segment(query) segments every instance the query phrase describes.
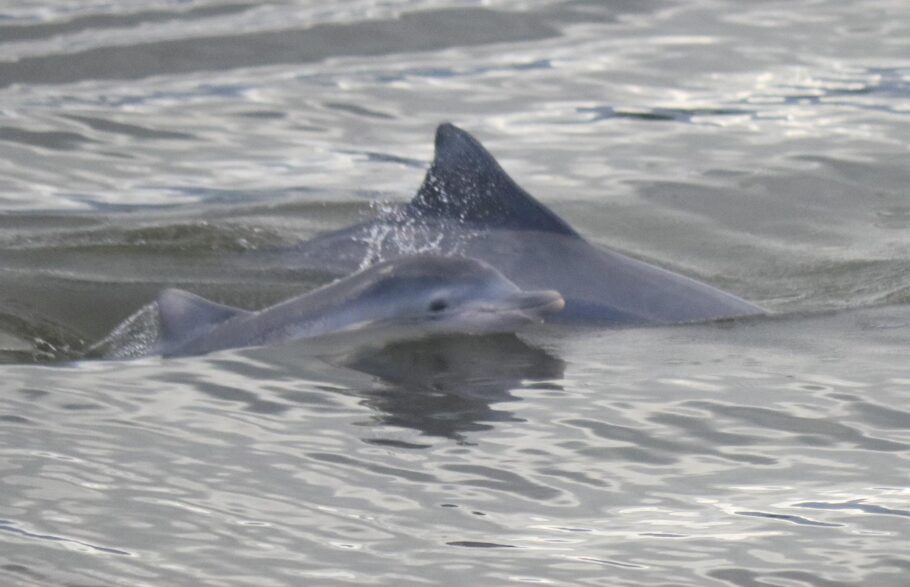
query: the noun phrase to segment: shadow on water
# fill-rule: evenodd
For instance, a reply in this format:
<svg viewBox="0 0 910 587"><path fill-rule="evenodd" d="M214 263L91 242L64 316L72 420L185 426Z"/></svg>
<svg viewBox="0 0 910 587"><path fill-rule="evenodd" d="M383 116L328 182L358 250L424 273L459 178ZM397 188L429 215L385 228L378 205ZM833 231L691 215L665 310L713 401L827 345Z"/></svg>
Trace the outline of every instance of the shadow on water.
<svg viewBox="0 0 910 587"><path fill-rule="evenodd" d="M381 388L364 392L363 404L376 411L378 423L417 430L426 435L463 440L464 433L491 429L494 422L520 421L512 412L493 406L501 403L520 400L512 392L532 384L539 387L564 376L565 362L544 350L530 345L513 335L479 336L454 336L391 345L382 349L364 352L345 359L340 364L348 368L377 377L385 385ZM377 444L389 444L387 440L369 440Z"/></svg>

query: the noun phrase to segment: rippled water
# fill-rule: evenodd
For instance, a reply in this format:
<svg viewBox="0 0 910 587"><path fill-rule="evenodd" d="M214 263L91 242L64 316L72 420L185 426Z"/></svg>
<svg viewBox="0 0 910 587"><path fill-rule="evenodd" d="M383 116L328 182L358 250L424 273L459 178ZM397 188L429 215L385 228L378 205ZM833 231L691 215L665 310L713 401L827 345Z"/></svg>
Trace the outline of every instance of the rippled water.
<svg viewBox="0 0 910 587"><path fill-rule="evenodd" d="M910 327L910 5L892 2L572 1L127 2L0 2L0 360L0 583L7 585L442 585L531 583L599 585L905 586L910 568L910 371L905 364ZM535 328L516 337L453 338L319 360L298 346L251 349L191 359L120 362L72 361L164 286L183 287L227 303L256 308L322 282L325 276L253 268L255 255L367 217L388 202L406 201L417 188L432 150L432 130L445 119L477 134L516 179L591 240L722 287L773 310L775 317L733 323L614 331Z"/></svg>

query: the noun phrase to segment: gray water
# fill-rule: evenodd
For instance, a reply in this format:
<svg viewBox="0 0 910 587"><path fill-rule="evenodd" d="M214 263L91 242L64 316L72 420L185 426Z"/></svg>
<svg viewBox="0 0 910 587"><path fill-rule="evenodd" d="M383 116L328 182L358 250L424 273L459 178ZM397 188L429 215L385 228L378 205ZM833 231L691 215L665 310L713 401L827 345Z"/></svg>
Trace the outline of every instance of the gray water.
<svg viewBox="0 0 910 587"><path fill-rule="evenodd" d="M0 584L89 586L230 585L502 585L507 584L790 587L910 585L910 370L905 359L910 323L910 4L895 1L549 1L145 2L0 2L0 382ZM299 345L243 350L181 360L77 361L83 350L167 286L179 286L226 303L257 308L319 284L325 276L249 269L256 255L362 219L413 194L432 155L432 130L446 119L477 135L519 182L594 242L725 288L774 312L769 318L728 323L613 331L540 327L512 336L443 339L323 359Z"/></svg>

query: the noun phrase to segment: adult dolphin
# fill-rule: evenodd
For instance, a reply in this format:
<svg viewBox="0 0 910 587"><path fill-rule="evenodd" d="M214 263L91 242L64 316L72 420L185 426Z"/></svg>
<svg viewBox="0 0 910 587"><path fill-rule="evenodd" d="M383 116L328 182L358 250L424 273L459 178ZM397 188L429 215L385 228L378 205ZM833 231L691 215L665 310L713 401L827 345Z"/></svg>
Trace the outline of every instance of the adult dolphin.
<svg viewBox="0 0 910 587"><path fill-rule="evenodd" d="M171 289L163 291L157 299L158 341L139 354L128 348L128 354L120 353L123 345L105 353L109 357L133 357L146 354L160 354L167 357L197 355L230 348L256 346L304 339L327 338L357 345L378 345L442 334L480 334L512 332L529 323L542 321L544 316L560 311L565 306L562 297L556 291L523 291L486 263L468 258L415 255L382 262L330 284L259 311L249 311L214 303L186 291ZM118 330L129 327L132 317L106 339L116 338ZM104 340L98 346L109 346Z"/></svg>
<svg viewBox="0 0 910 587"><path fill-rule="evenodd" d="M552 321L620 326L693 322L762 314L763 309L714 287L589 243L563 220L516 184L473 136L449 123L439 125L435 140L435 157L413 201L379 215L376 219L308 240L279 255L278 262L282 267L348 272L371 263L423 251L447 255L462 255L486 261L522 288L558 290L566 300L565 310L551 317Z"/></svg>

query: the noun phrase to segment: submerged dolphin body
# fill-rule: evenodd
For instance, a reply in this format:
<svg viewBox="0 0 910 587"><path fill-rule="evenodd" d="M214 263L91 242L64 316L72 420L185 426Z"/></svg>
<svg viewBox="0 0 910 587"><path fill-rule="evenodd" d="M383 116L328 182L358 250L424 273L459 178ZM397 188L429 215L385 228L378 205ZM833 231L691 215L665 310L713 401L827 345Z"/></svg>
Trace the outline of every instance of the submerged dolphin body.
<svg viewBox="0 0 910 587"><path fill-rule="evenodd" d="M252 312L214 303L186 291L167 289L158 296L159 342L152 352L166 356L198 355L224 349L262 345L311 338L344 335L372 345L433 335L457 333L478 334L510 332L562 309L565 303L555 291L523 291L486 263L466 258L416 255L379 263L326 286L259 311Z"/></svg>
<svg viewBox="0 0 910 587"><path fill-rule="evenodd" d="M563 220L516 184L473 136L449 123L437 127L434 159L419 190L413 200L370 221L317 237L280 254L278 261L282 267L349 272L374 262L424 251L447 255L460 255L484 260L522 288L558 290L566 301L566 309L548 320L561 322L623 326L682 323L763 314L761 308L711 286L589 243Z"/></svg>

